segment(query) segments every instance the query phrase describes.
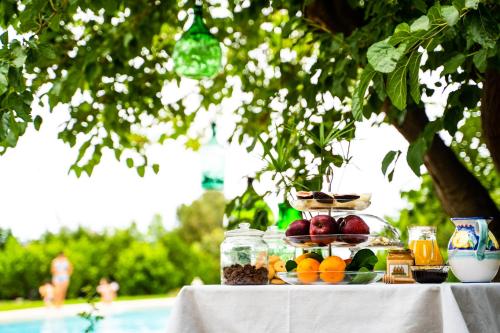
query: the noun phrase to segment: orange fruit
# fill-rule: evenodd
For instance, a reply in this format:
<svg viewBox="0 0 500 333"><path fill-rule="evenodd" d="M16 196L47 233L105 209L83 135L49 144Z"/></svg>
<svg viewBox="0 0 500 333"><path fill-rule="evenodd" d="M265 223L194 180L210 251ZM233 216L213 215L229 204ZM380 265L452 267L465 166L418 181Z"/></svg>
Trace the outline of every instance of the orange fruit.
<svg viewBox="0 0 500 333"><path fill-rule="evenodd" d="M297 275L299 280L303 283L311 283L317 281L318 277L318 272L320 264L317 260L310 258L305 258L300 261L300 262L297 267Z"/></svg>
<svg viewBox="0 0 500 333"><path fill-rule="evenodd" d="M322 262L319 267L320 274L320 278L324 281L330 283L337 283L343 280L345 275L344 273L346 266L346 262L341 258L337 256L332 256L325 258Z"/></svg>
<svg viewBox="0 0 500 333"><path fill-rule="evenodd" d="M309 253L305 253L295 258L295 262L298 264L303 260L309 257Z"/></svg>

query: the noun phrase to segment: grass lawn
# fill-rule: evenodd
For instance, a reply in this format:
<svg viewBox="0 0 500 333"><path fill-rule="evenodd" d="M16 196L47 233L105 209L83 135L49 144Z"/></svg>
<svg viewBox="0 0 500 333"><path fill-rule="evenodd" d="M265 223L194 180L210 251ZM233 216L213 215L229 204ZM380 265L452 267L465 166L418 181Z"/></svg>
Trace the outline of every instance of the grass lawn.
<svg viewBox="0 0 500 333"><path fill-rule="evenodd" d="M25 309L32 308L43 307L44 305L43 300L0 300L0 311L5 311ZM170 292L166 294L150 295L144 295L122 296L118 296L116 301L138 300L160 298L171 297L175 297L179 291L177 290ZM70 299L65 301L65 304L79 304L86 303L86 299L82 298L76 299Z"/></svg>

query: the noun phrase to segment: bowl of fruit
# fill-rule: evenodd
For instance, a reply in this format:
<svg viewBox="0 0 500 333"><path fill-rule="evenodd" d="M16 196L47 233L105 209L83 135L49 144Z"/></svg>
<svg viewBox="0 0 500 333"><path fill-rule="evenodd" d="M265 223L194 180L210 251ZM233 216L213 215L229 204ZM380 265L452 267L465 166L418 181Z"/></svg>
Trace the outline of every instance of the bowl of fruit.
<svg viewBox="0 0 500 333"><path fill-rule="evenodd" d="M385 272L383 271L374 271L374 267L378 260L374 253L368 249L362 249L351 259L343 259L337 256L330 256L323 258L320 253L312 252L306 253L292 260L287 261L285 267L287 271L277 273L278 277L286 283L294 285L334 285L357 284L369 284L381 280Z"/></svg>
<svg viewBox="0 0 500 333"><path fill-rule="evenodd" d="M294 247L309 248L329 246L342 247L369 247L386 248L401 247L402 245L399 239L399 232L386 221L374 215L365 214L333 215L319 214L309 219L302 219L292 222L287 229L285 241Z"/></svg>

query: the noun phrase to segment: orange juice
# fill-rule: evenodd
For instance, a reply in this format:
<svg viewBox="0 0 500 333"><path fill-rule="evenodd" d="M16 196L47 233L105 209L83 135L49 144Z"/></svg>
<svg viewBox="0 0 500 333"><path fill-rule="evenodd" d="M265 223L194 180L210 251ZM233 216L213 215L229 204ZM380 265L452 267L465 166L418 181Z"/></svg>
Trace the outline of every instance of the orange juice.
<svg viewBox="0 0 500 333"><path fill-rule="evenodd" d="M436 239L418 239L416 240L410 240L409 247L413 253L416 265L443 265L443 259L440 252Z"/></svg>

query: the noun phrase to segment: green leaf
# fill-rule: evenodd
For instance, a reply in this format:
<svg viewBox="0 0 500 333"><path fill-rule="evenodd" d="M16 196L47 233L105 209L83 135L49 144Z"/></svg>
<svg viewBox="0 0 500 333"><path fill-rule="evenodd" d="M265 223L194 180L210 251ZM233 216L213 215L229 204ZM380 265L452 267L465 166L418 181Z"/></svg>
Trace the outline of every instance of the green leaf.
<svg viewBox="0 0 500 333"><path fill-rule="evenodd" d="M367 65L369 66L365 67L360 77L359 83L357 88L355 89L352 101L352 112L355 120L360 120L362 117L363 104L364 100L366 91L371 81L376 73L371 66Z"/></svg>
<svg viewBox="0 0 500 333"><path fill-rule="evenodd" d="M419 80L419 75L420 63L422 54L418 52L413 52L409 59L408 66L409 80L410 94L413 99L417 105L420 101L421 95Z"/></svg>
<svg viewBox="0 0 500 333"><path fill-rule="evenodd" d="M294 260L288 260L285 265L285 267L288 273L289 272L290 272L297 268L298 265L297 264Z"/></svg>
<svg viewBox="0 0 500 333"><path fill-rule="evenodd" d="M2 71L2 68L0 68L0 95L4 94L8 89L8 77L5 72L4 74Z"/></svg>
<svg viewBox="0 0 500 333"><path fill-rule="evenodd" d="M440 8L440 12L442 16L450 27L454 25L458 22L459 18L459 13L457 9L453 6L443 6Z"/></svg>
<svg viewBox="0 0 500 333"><path fill-rule="evenodd" d="M84 170L86 174L87 172L88 177L91 177L94 167L94 165L92 164L87 164L83 167L83 171Z"/></svg>
<svg viewBox="0 0 500 333"><path fill-rule="evenodd" d="M42 123L42 119L38 114L34 119L34 126L37 131L40 129Z"/></svg>
<svg viewBox="0 0 500 333"><path fill-rule="evenodd" d="M91 144L90 140L85 142L80 146L78 155L76 161L77 162L78 162L82 159L85 154L85 153L90 146Z"/></svg>
<svg viewBox="0 0 500 333"><path fill-rule="evenodd" d="M468 45L471 41L479 44L485 48L495 48L498 37L498 32L497 23L486 15L481 15L475 14L466 16L466 34L468 41Z"/></svg>
<svg viewBox="0 0 500 333"><path fill-rule="evenodd" d="M399 153L399 151L389 151L385 156L382 162L381 169L383 174L385 175L389 166L394 160Z"/></svg>
<svg viewBox="0 0 500 333"><path fill-rule="evenodd" d="M450 74L456 72L456 71L461 64L465 61L466 57L464 54L457 54L446 62L444 65L444 68L442 74Z"/></svg>
<svg viewBox="0 0 500 333"><path fill-rule="evenodd" d="M72 171L74 172L77 178L79 178L80 177L82 172L82 168L76 165L74 165L70 167L68 174Z"/></svg>
<svg viewBox="0 0 500 333"><path fill-rule="evenodd" d="M397 25L394 31L395 33L404 31L406 32L410 32L410 26L406 23L404 22Z"/></svg>
<svg viewBox="0 0 500 333"><path fill-rule="evenodd" d="M376 43L370 46L367 52L368 61L373 68L375 70L382 73L391 73L396 67L398 61L401 57L404 51L397 49L388 42L388 40L384 40Z"/></svg>
<svg viewBox="0 0 500 333"><path fill-rule="evenodd" d="M465 6L465 0L453 0L452 3L458 10L462 10Z"/></svg>
<svg viewBox="0 0 500 333"><path fill-rule="evenodd" d="M152 168L155 174L158 174L160 167L158 164L154 164L153 163Z"/></svg>
<svg viewBox="0 0 500 333"><path fill-rule="evenodd" d="M392 182L394 173L395 172L395 168L392 168L391 172L388 174L388 178L389 182Z"/></svg>
<svg viewBox="0 0 500 333"><path fill-rule="evenodd" d="M308 256L308 258L311 258L317 260L318 262L322 262L324 260L323 256L319 253L315 252L310 252Z"/></svg>
<svg viewBox="0 0 500 333"><path fill-rule="evenodd" d="M443 129L443 122L441 118L437 118L437 119L430 122L425 126L422 136L425 140L428 146L430 146L435 136L439 131Z"/></svg>
<svg viewBox="0 0 500 333"><path fill-rule="evenodd" d="M392 102L394 106L400 110L406 109L407 91L406 78L408 61L403 60L393 72L388 75L387 83L387 87L386 91Z"/></svg>
<svg viewBox="0 0 500 333"><path fill-rule="evenodd" d="M412 170L417 176L421 175L420 171L420 167L423 163L423 159L426 151L427 150L427 146L426 142L424 138L418 138L415 142L411 143L408 149L407 154L407 162Z"/></svg>
<svg viewBox="0 0 500 333"><path fill-rule="evenodd" d="M470 109L475 108L480 100L482 90L476 85L472 84L468 84L470 85L462 85L459 90L456 91L459 103L460 103L462 107L466 107Z"/></svg>
<svg viewBox="0 0 500 333"><path fill-rule="evenodd" d="M390 37L389 42L390 44L395 46L396 45L403 42L406 42L411 39L412 36L410 32L408 31L399 31L397 32L396 32Z"/></svg>
<svg viewBox="0 0 500 333"><path fill-rule="evenodd" d="M137 167L137 172L140 177L143 177L145 174L145 165L142 165Z"/></svg>
<svg viewBox="0 0 500 333"><path fill-rule="evenodd" d="M126 161L126 165L130 168L132 168L134 166L134 162L132 158L127 158Z"/></svg>
<svg viewBox="0 0 500 333"><path fill-rule="evenodd" d="M57 57L56 52L55 54L54 48L49 45L43 43L39 45L38 49L42 57L43 57L49 60L55 60Z"/></svg>
<svg viewBox="0 0 500 333"><path fill-rule="evenodd" d="M418 9L420 12L425 13L426 13L427 9L427 6L424 0L413 0L413 4L417 10Z"/></svg>
<svg viewBox="0 0 500 333"><path fill-rule="evenodd" d="M346 271L358 271L365 267L369 271L373 270L375 265L378 261L377 257L372 250L368 249L361 249L356 253L352 259L351 263L347 264Z"/></svg>
<svg viewBox="0 0 500 333"><path fill-rule="evenodd" d="M380 101L384 101L387 96L385 89L385 86L384 77L382 73L376 73L372 80L373 82L373 87Z"/></svg>
<svg viewBox="0 0 500 333"><path fill-rule="evenodd" d="M451 107L445 110L443 117L443 125L444 129L448 131L451 136L454 136L457 130L458 123L463 117L463 111L460 107L454 106Z"/></svg>
<svg viewBox="0 0 500 333"><path fill-rule="evenodd" d="M6 30L1 34L0 35L0 43L2 43L2 46L6 46L8 44L9 38L8 30Z"/></svg>
<svg viewBox="0 0 500 333"><path fill-rule="evenodd" d="M468 8L477 9L480 2L480 0L465 0L465 8Z"/></svg>
<svg viewBox="0 0 500 333"><path fill-rule="evenodd" d="M486 69L487 61L487 56L488 52L487 49L482 49L475 54L474 54L473 58L473 62L476 67L479 71L484 73Z"/></svg>
<svg viewBox="0 0 500 333"><path fill-rule="evenodd" d="M115 157L116 160L119 161L120 161L121 156L122 152L122 150L120 149L113 149Z"/></svg>
<svg viewBox="0 0 500 333"><path fill-rule="evenodd" d="M425 15L423 15L412 23L410 27L410 31L412 32L420 30L428 30L430 27L430 23L429 18Z"/></svg>
<svg viewBox="0 0 500 333"><path fill-rule="evenodd" d="M441 7L439 2L437 2L428 10L427 15L428 18L431 26L434 24L441 24L443 19L441 13Z"/></svg>
<svg viewBox="0 0 500 333"><path fill-rule="evenodd" d="M376 276L376 273L371 272L370 270L364 267L362 267L359 271L359 272L364 274L356 274L349 284L367 284L371 282Z"/></svg>
<svg viewBox="0 0 500 333"><path fill-rule="evenodd" d="M19 45L13 49L12 52L13 58L12 62L13 66L19 68L23 67L27 57L26 51L22 48L23 47Z"/></svg>

